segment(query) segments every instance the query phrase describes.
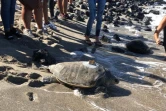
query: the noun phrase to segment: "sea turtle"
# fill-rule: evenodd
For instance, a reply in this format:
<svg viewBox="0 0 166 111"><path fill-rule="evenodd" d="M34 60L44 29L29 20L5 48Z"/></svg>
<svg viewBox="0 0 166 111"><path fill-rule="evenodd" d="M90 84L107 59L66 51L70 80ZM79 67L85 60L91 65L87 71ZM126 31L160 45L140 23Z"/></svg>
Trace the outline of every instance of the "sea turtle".
<svg viewBox="0 0 166 111"><path fill-rule="evenodd" d="M108 87L111 85L120 83L119 82L119 81L115 76L111 74L109 70L105 68L101 65L97 63L93 60L89 60L91 61L87 61L69 62L65 62L59 63L55 65L50 65L48 68L51 73L55 76L43 78L43 82L52 82L55 80L60 81L58 82L63 83L74 87L87 88L91 88L98 85L100 86L104 86Z"/></svg>
<svg viewBox="0 0 166 111"><path fill-rule="evenodd" d="M151 52L150 47L149 49L148 45L146 45L143 41L136 39L137 40L133 40L127 43L126 46L127 49L132 52L140 54L150 54Z"/></svg>

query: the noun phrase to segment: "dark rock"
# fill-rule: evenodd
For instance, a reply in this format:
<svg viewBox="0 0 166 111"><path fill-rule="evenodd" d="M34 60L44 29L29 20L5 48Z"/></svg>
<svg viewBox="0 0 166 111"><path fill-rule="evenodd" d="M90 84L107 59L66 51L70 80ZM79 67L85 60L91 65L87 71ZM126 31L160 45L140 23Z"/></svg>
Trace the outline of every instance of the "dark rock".
<svg viewBox="0 0 166 111"><path fill-rule="evenodd" d="M118 23L119 25L119 21L115 20L116 21L113 21L114 26L117 27L119 26Z"/></svg>
<svg viewBox="0 0 166 111"><path fill-rule="evenodd" d="M74 14L68 14L68 18L71 20L73 20L74 16Z"/></svg>
<svg viewBox="0 0 166 111"><path fill-rule="evenodd" d="M113 38L117 41L121 41L120 37L118 36L120 35L114 34Z"/></svg>
<svg viewBox="0 0 166 111"><path fill-rule="evenodd" d="M74 18L78 21L84 22L85 21L83 17L80 15L75 15Z"/></svg>
<svg viewBox="0 0 166 111"><path fill-rule="evenodd" d="M86 4L81 4L80 7L82 9L87 10L88 9Z"/></svg>
<svg viewBox="0 0 166 111"><path fill-rule="evenodd" d="M90 12L88 11L85 12L85 13L88 18L90 16Z"/></svg>
<svg viewBox="0 0 166 111"><path fill-rule="evenodd" d="M152 31L152 29L150 27L146 26L147 27L143 27L141 28L145 31Z"/></svg>
<svg viewBox="0 0 166 111"><path fill-rule="evenodd" d="M158 15L160 14L160 12L155 10L150 10L150 14L151 13Z"/></svg>
<svg viewBox="0 0 166 111"><path fill-rule="evenodd" d="M144 17L143 20L144 25L150 25L150 21L152 21L152 18L150 17Z"/></svg>
<svg viewBox="0 0 166 111"><path fill-rule="evenodd" d="M106 37L108 36L103 35L101 39L103 42L111 43L111 38Z"/></svg>
<svg viewBox="0 0 166 111"><path fill-rule="evenodd" d="M73 7L69 6L68 8L68 12L69 12L73 13L74 11Z"/></svg>
<svg viewBox="0 0 166 111"><path fill-rule="evenodd" d="M135 17L142 20L144 18L144 14L140 12L136 12L135 15Z"/></svg>
<svg viewBox="0 0 166 111"><path fill-rule="evenodd" d="M108 27L105 25L103 25L102 30L102 31L106 32L110 32L108 30Z"/></svg>

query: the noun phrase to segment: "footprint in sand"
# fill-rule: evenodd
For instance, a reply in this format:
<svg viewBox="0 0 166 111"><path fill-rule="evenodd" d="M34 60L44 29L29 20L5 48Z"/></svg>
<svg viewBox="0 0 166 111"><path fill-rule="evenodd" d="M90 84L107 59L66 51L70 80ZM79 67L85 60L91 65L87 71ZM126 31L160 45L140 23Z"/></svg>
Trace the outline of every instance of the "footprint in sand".
<svg viewBox="0 0 166 111"><path fill-rule="evenodd" d="M17 62L17 58L16 60L14 57L6 55L2 56L0 58L1 61L6 62Z"/></svg>
<svg viewBox="0 0 166 111"><path fill-rule="evenodd" d="M0 66L0 72L3 72L8 71L14 69L12 67L6 66Z"/></svg>
<svg viewBox="0 0 166 111"><path fill-rule="evenodd" d="M7 75L6 73L0 73L0 80L4 79Z"/></svg>
<svg viewBox="0 0 166 111"><path fill-rule="evenodd" d="M25 77L29 74L27 73L17 73L17 76L21 77Z"/></svg>
<svg viewBox="0 0 166 111"><path fill-rule="evenodd" d="M38 80L31 80L28 85L28 86L33 87L40 87L44 86L44 83Z"/></svg>
<svg viewBox="0 0 166 111"><path fill-rule="evenodd" d="M27 92L26 95L28 96L28 100L31 101L38 101L38 97L37 94L36 94L32 92Z"/></svg>
<svg viewBox="0 0 166 111"><path fill-rule="evenodd" d="M14 70L13 69L12 67L4 66L0 66L0 80L4 79L8 74L9 69L10 70Z"/></svg>
<svg viewBox="0 0 166 111"><path fill-rule="evenodd" d="M18 85L20 85L28 81L28 79L22 77L12 76L8 76L5 80L8 82Z"/></svg>
<svg viewBox="0 0 166 111"><path fill-rule="evenodd" d="M32 73L27 76L31 79L39 79L37 78L41 77L41 75L36 73Z"/></svg>

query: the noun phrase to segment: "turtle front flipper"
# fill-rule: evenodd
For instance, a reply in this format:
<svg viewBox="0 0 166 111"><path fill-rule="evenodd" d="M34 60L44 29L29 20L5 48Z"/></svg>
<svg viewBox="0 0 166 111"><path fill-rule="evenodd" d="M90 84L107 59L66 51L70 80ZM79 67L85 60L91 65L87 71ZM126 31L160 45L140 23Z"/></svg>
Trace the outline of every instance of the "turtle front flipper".
<svg viewBox="0 0 166 111"><path fill-rule="evenodd" d="M46 76L48 77L43 77L42 82L46 84L53 83L59 83L59 81L55 78L57 77L51 76Z"/></svg>
<svg viewBox="0 0 166 111"><path fill-rule="evenodd" d="M111 71L105 68L105 76L102 78L103 82L102 80L103 84L104 84L108 87L112 85L117 84L119 83L119 79L118 81L117 77L116 77L110 72Z"/></svg>

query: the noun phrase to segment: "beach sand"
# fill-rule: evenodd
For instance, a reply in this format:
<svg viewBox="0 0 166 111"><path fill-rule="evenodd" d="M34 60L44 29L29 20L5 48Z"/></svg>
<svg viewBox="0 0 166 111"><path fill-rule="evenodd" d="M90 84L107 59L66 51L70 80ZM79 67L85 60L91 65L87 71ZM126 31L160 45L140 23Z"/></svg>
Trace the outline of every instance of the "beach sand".
<svg viewBox="0 0 166 111"><path fill-rule="evenodd" d="M34 38L24 37L20 38L16 38L13 40L8 40L4 39L2 22L0 22L0 92L0 111L165 111L166 109L165 102L166 104L166 65L164 60L164 50L162 46L156 46L156 45L153 39L153 32L149 32L143 31L140 33L145 37L134 37L132 32L129 31L123 27L111 27L111 30L119 34L122 40L121 42L113 41L112 44L104 43L107 48L97 48L95 53L91 55L93 55L99 63L110 69L111 71L120 81L119 85L112 86L108 89L107 94L101 93L95 94L83 95L78 91L82 91L78 89L74 90L70 88L58 83L46 84L44 85L39 83L41 82L43 77L49 76L53 75L32 65L32 55L34 50L39 49L47 49L52 56L56 58L59 62L68 61L72 61L70 53L80 48L87 47L83 42L84 38L84 32L86 27L86 23L79 22L75 21L62 21L54 23L59 31L52 31L55 35L48 38L40 38L38 37ZM134 39L141 39L151 47L153 54L148 55L144 55L132 53L128 54L122 53L118 53L111 50L107 47L115 46L119 46L124 47L124 44L129 41ZM15 26L19 28L20 23L20 9L16 13L15 22ZM29 78L29 74L40 74L40 77L36 79ZM36 87L28 85L34 81L39 85ZM89 53L93 47L88 47ZM34 22L32 25L35 33ZM22 75L22 78L16 78L20 76L18 75ZM104 32L100 33L103 34Z"/></svg>

